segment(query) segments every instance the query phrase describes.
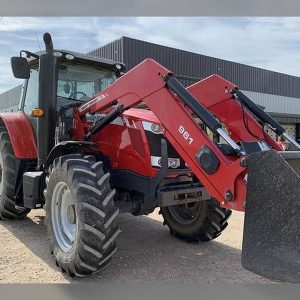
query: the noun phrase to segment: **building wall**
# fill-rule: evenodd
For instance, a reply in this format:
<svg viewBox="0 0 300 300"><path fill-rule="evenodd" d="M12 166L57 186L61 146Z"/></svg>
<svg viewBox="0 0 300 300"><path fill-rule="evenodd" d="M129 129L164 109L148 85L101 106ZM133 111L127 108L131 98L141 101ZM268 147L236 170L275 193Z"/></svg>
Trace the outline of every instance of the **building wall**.
<svg viewBox="0 0 300 300"><path fill-rule="evenodd" d="M262 93L250 91L244 91L242 92L246 95L256 103L261 105L264 106L266 111L279 114L283 114L300 115L300 98L287 97L285 96Z"/></svg>
<svg viewBox="0 0 300 300"><path fill-rule="evenodd" d="M0 94L0 111L3 112L7 112L16 111L18 108L20 97L22 89L22 85L20 85L4 93Z"/></svg>
<svg viewBox="0 0 300 300"><path fill-rule="evenodd" d="M123 46L123 50L108 54L114 59L116 54L119 59L123 54L123 61L127 66L130 69L148 57L156 60L171 70L176 75L181 75L187 77L186 81L191 80L186 84L190 84L197 80L202 79L212 74L217 74L238 85L240 89L250 91L296 98L300 98L300 78L293 76L250 66L207 56L164 46L134 39L125 37L112 43L108 46L104 46L105 52L98 50L100 54L107 55L109 51L117 50L115 44L119 47Z"/></svg>
<svg viewBox="0 0 300 300"><path fill-rule="evenodd" d="M118 62L124 62L123 57L123 38L116 40L103 46L88 53L90 55L94 56L109 59Z"/></svg>

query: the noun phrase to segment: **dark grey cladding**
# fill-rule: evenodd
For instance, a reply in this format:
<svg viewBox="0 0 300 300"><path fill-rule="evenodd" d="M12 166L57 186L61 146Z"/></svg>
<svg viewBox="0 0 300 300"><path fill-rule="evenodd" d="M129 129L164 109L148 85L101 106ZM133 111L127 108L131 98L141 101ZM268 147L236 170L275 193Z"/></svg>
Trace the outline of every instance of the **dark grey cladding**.
<svg viewBox="0 0 300 300"><path fill-rule="evenodd" d="M212 74L217 74L238 85L241 90L253 91L257 92L284 96L289 97L300 98L300 78L293 76L250 66L207 56L147 42L126 37L121 38L90 52L93 55L118 61L125 63L128 70L135 66L146 58L153 58L163 65L170 69L185 86L195 83L195 82Z"/></svg>

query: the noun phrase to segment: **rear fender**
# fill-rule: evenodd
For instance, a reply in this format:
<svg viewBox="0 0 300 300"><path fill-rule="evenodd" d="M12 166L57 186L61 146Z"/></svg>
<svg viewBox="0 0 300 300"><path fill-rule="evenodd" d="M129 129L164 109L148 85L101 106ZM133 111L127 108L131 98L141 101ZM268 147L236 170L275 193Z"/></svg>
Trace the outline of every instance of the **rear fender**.
<svg viewBox="0 0 300 300"><path fill-rule="evenodd" d="M0 118L4 124L8 132L14 153L17 158L22 159L37 159L37 149L35 140L32 128L28 120L23 112L14 112L12 113L0 113Z"/></svg>

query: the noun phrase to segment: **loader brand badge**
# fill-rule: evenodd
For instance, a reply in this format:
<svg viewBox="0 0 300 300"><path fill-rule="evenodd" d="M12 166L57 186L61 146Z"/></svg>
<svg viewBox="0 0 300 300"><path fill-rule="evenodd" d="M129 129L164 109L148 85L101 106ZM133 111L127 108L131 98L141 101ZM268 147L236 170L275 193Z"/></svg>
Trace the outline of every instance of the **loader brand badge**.
<svg viewBox="0 0 300 300"><path fill-rule="evenodd" d="M88 113L86 115L86 121L88 122L95 123L99 121L105 117L107 115L102 113L101 113L90 115L92 114ZM124 123L121 117L119 117L115 119L109 124L118 125L124 125Z"/></svg>
<svg viewBox="0 0 300 300"><path fill-rule="evenodd" d="M107 93L103 93L105 94L102 94L94 98L94 99L79 107L79 112L81 112L85 110L93 105L98 102L104 99L109 96Z"/></svg>

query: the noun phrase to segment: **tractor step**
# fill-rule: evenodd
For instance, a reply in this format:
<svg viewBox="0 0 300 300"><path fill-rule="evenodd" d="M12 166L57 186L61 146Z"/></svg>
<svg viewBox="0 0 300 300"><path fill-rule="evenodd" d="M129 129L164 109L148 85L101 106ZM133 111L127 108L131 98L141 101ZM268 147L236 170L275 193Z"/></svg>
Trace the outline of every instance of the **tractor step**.
<svg viewBox="0 0 300 300"><path fill-rule="evenodd" d="M300 283L300 201L299 197L300 193L300 178L293 168L299 165L299 151L294 154L286 154L286 160L277 152L271 150L251 154L249 159L247 198L245 210L244 232L242 256L242 264L244 268L263 276L272 279L287 282Z"/></svg>
<svg viewBox="0 0 300 300"><path fill-rule="evenodd" d="M42 172L25 172L23 175L23 191L24 207L33 209L36 208L42 208L43 204L42 190L43 184L42 186L42 181L44 177Z"/></svg>

